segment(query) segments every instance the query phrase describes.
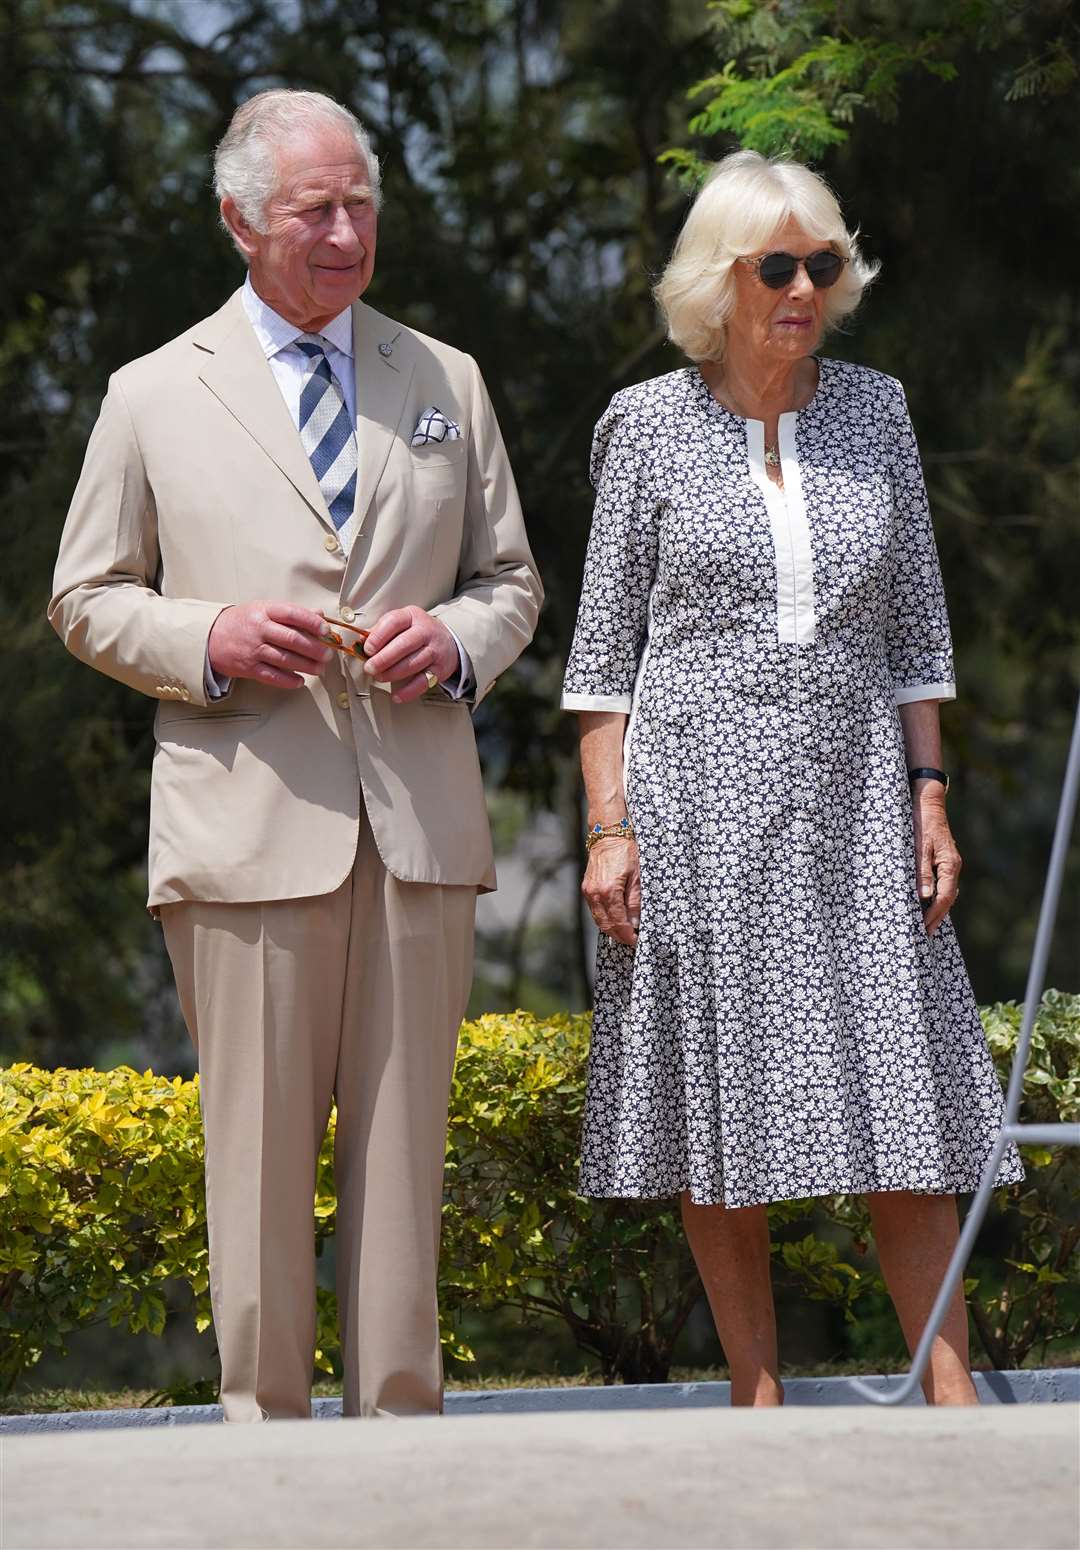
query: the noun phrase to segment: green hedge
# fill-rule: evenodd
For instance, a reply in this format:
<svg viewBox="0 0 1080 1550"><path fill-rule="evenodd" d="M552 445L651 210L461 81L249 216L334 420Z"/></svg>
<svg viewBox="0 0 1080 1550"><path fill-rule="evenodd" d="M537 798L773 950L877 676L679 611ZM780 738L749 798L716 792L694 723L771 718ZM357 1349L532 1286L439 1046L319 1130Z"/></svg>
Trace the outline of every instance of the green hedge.
<svg viewBox="0 0 1080 1550"><path fill-rule="evenodd" d="M445 1349L460 1361L472 1357L456 1333L461 1311L516 1306L531 1318L562 1320L608 1378L661 1381L667 1374L675 1341L700 1293L679 1223L677 1202L586 1202L574 1190L589 1024L587 1015L539 1019L520 1013L486 1016L464 1025L452 1088L441 1282ZM132 1331L162 1332L166 1318L165 1283L185 1283L196 1328L210 1324L198 1083L131 1071L42 1070L21 1063L0 1071L0 1391L6 1391L50 1349L61 1350L70 1331L104 1320ZM1080 1158L1076 1149L1027 1148L1028 1181L998 1195L998 1209L1010 1213L1015 1254L991 1291L969 1282L969 1302L980 1337L994 1365L1013 1366L1039 1343L1077 1333L1080 1316L1072 1290L1080 1254L1076 1205ZM823 1205L805 1201L771 1208L777 1225L805 1220L807 1231L785 1230L776 1248L779 1267L808 1295L838 1305L850 1319L881 1284L866 1250L869 1224L857 1199L839 1196ZM1080 997L1048 992L1040 1010L1025 1091L1026 1117L1043 1121L1080 1119ZM1011 1003L985 1009L983 1019L995 1060L1005 1077L1019 1030L1020 1008ZM317 1244L333 1234L332 1121L320 1157L314 1212ZM332 1372L337 1351L334 1295L320 1290L317 1367Z"/></svg>

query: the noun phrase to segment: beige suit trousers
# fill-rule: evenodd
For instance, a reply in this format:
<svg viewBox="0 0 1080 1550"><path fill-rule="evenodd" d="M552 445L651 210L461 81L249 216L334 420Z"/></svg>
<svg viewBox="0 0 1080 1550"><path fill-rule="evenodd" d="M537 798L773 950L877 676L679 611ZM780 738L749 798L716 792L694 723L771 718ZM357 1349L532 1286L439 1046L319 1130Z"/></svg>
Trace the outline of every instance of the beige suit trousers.
<svg viewBox="0 0 1080 1550"><path fill-rule="evenodd" d="M185 902L163 906L161 917L186 1022L198 1052L205 1137L211 1293L222 1370L222 1400L227 1422L309 1416L315 1333L314 1187L316 1163L332 1102L336 1101L337 1283L344 1369L343 1408L346 1415L438 1413L442 1405L442 1370L437 1311L437 1268L449 1083L471 979L476 888L398 881L380 861L369 826L363 822L352 876L331 895L248 904Z"/></svg>

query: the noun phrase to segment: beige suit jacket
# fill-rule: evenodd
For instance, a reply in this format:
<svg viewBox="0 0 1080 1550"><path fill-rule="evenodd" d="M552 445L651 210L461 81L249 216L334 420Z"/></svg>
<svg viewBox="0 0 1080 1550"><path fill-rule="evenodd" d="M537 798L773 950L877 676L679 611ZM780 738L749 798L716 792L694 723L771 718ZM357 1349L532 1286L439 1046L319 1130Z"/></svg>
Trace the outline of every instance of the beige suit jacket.
<svg viewBox="0 0 1080 1550"><path fill-rule="evenodd" d="M217 314L112 377L64 529L48 617L78 658L159 701L152 780L149 866L151 907L178 900L245 902L316 895L337 889L353 867L362 799L382 860L400 880L494 887L494 866L470 708L439 691L400 706L344 657L291 693L240 680L222 701L208 702L203 670L209 632L221 608L235 602L282 598L317 610L354 609L357 623L372 625L387 609L416 603L451 626L472 659L479 702L532 637L542 595L504 445L479 371L470 357L356 304L353 310L357 403L359 531L346 560L301 440L236 292ZM419 415L432 405L459 424L462 439L412 448L411 437Z"/></svg>

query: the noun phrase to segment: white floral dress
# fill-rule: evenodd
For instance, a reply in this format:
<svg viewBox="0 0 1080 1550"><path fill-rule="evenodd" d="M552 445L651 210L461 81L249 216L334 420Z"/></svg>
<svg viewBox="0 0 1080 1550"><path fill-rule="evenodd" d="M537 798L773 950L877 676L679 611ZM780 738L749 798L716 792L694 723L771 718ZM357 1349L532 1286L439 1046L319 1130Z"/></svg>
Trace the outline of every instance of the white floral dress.
<svg viewBox="0 0 1080 1550"><path fill-rule="evenodd" d="M898 703L954 697L948 620L917 447L899 382L866 368L824 359L814 400L778 424L784 489L766 478L763 423L741 419L717 404L696 368L682 369L618 393L597 427L591 466L597 497L575 638L565 678L564 708L628 712L625 787L640 851L643 911L636 949L600 937L581 1176L585 1195L662 1198L689 1188L693 1201L738 1206L836 1193L880 1190L961 1191L975 1188L1001 1122L1002 1098L951 921L928 938L917 893L909 785ZM999 1183L1024 1176L1015 1148L1004 1156Z"/></svg>

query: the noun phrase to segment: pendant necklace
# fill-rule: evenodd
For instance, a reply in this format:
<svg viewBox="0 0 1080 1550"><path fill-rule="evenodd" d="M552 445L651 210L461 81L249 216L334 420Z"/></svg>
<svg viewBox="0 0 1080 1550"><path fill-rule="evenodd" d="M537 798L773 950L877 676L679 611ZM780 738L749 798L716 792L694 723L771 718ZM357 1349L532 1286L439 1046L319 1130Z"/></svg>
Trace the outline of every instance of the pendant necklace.
<svg viewBox="0 0 1080 1550"><path fill-rule="evenodd" d="M764 461L767 467L782 472L782 466L777 441L764 447ZM724 391L722 385L718 383L716 395L721 403L725 398L729 400L725 405L733 414L740 415L741 411L736 407L731 394L725 392L722 399L719 394Z"/></svg>
<svg viewBox="0 0 1080 1550"><path fill-rule="evenodd" d="M766 444L764 450L764 461L767 467L778 470L782 469L778 445L778 441L771 444ZM724 406L730 408L731 412L740 415L740 411L735 407L730 395L724 394L730 401Z"/></svg>

